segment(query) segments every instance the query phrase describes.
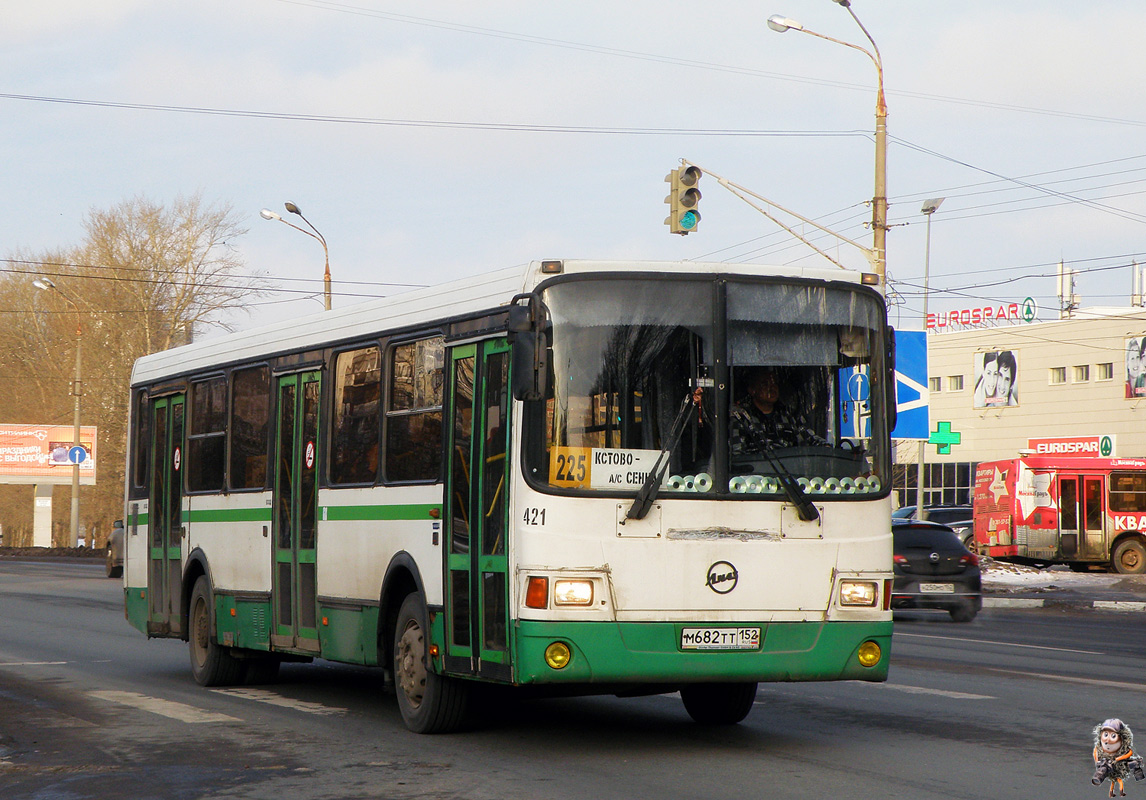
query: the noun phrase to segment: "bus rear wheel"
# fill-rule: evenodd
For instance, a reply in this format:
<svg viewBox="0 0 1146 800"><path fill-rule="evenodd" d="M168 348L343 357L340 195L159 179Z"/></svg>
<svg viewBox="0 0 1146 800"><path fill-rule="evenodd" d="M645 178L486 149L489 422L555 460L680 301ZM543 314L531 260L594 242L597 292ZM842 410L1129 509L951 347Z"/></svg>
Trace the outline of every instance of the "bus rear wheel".
<svg viewBox="0 0 1146 800"><path fill-rule="evenodd" d="M189 645L191 666L194 679L199 685L206 686L232 685L241 681L245 671L244 663L230 654L228 649L217 643L214 638L213 599L208 578L204 575L197 579L191 595L189 613Z"/></svg>
<svg viewBox="0 0 1146 800"><path fill-rule="evenodd" d="M437 674L429 668L427 657L427 641L429 632L425 602L420 592L413 592L406 597L399 610L393 639L394 679L398 705L405 724L412 732L429 734L449 732L460 726L464 718L468 702L468 688L464 682Z"/></svg>
<svg viewBox="0 0 1146 800"><path fill-rule="evenodd" d="M1141 540L1134 538L1121 541L1114 551L1112 558L1112 564L1116 572L1122 574L1139 574L1146 573L1146 549Z"/></svg>
<svg viewBox="0 0 1146 800"><path fill-rule="evenodd" d="M736 724L745 719L751 710L756 698L758 684L754 682L741 683L694 684L682 687L680 692L685 709L695 722L708 725L727 725Z"/></svg>

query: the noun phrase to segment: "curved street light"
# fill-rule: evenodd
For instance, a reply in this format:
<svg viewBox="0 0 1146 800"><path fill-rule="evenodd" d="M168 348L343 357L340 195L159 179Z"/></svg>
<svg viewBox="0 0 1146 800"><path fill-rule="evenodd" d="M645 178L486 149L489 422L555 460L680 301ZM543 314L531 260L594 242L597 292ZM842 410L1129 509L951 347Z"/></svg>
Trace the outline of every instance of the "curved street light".
<svg viewBox="0 0 1146 800"><path fill-rule="evenodd" d="M47 277L38 277L31 282L38 289L55 292L74 308L76 315L76 339L74 377L71 393L74 397L73 447L81 447L81 427L80 422L82 390L81 357L82 326L79 306L71 297ZM72 463L72 485L69 542L69 547L78 547L80 466L78 460Z"/></svg>
<svg viewBox="0 0 1146 800"><path fill-rule="evenodd" d="M925 200L920 211L926 216L925 270L923 292L923 326L925 341L927 328L929 284L929 267L931 243L931 218L945 199L941 197ZM927 514L924 502L924 473L927 440L920 440L918 456L916 508L916 519L927 520Z"/></svg>
<svg viewBox="0 0 1146 800"><path fill-rule="evenodd" d="M876 67L878 80L875 135L875 183L872 224L875 269L881 285L885 284L886 272L887 193L886 186L886 168L887 132L886 128L887 108L885 99L882 60L875 41L851 8L850 0L832 0L846 8L871 44L872 50L807 29L800 22L778 15L773 15L766 21L771 30L782 33L791 29L857 50L867 55Z"/></svg>
<svg viewBox="0 0 1146 800"><path fill-rule="evenodd" d="M331 276L329 262L329 254L327 244L321 233L305 218L297 205L287 201L284 206L288 212L299 216L311 230L309 231L288 221L275 212L265 208L261 210L260 216L268 220L277 220L319 241L323 247L325 259L324 284L324 308L329 311L332 307L331 298Z"/></svg>

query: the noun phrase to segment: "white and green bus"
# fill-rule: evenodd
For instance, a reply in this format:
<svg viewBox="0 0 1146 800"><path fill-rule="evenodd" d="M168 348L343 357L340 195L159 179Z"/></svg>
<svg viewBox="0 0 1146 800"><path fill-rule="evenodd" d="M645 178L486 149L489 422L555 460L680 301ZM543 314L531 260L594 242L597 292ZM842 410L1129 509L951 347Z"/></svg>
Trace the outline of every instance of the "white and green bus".
<svg viewBox="0 0 1146 800"><path fill-rule="evenodd" d="M739 723L754 704L758 681L886 680L891 640L890 430L894 412L894 347L883 298L864 273L708 263L547 261L206 340L144 357L135 364L126 493L126 619L147 636L188 640L193 676L202 685L268 682L283 662L317 658L387 669L406 725L418 732L448 731L461 723L471 691L483 682L564 694L680 692L689 715L705 723ZM736 431L750 372L765 369L781 387L783 406L810 438L796 443Z"/></svg>

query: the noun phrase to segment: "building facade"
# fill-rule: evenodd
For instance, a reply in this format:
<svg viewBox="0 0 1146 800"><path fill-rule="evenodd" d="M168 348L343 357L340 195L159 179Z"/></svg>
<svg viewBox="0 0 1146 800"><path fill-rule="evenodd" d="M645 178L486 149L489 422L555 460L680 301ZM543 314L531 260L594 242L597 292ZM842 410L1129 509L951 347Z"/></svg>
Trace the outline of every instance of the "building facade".
<svg viewBox="0 0 1146 800"><path fill-rule="evenodd" d="M924 505L969 504L976 462L1012 458L1026 452L1146 458L1146 307L1080 309L1064 320L1025 323L1012 318L991 326L979 309L979 325L932 317L927 337L930 419L932 438L947 440L949 446L925 445ZM895 484L901 504L915 504L919 444L902 440L897 444Z"/></svg>

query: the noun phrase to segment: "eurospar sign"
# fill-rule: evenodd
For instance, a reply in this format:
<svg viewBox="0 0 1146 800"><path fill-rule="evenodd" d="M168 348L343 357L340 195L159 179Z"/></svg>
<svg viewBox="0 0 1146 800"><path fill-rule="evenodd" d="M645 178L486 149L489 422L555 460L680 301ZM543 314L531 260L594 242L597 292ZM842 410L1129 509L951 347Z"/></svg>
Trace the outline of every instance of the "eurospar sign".
<svg viewBox="0 0 1146 800"><path fill-rule="evenodd" d="M1038 314L1038 307L1034 298L1028 297L1021 303L1001 303L927 314L926 326L929 331L960 330L971 328L992 327L1002 324L1029 323L1036 321Z"/></svg>
<svg viewBox="0 0 1146 800"><path fill-rule="evenodd" d="M1111 435L1098 435L1094 436L1032 438L1028 440L1028 448L1035 455L1061 455L1081 457L1113 457L1115 448L1115 437Z"/></svg>

